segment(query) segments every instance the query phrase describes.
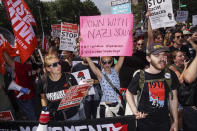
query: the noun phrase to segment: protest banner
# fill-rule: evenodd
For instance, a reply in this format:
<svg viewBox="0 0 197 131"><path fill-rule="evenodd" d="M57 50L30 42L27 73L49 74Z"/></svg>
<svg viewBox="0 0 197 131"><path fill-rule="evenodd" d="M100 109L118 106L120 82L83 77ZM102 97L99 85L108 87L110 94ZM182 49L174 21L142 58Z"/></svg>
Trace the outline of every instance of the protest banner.
<svg viewBox="0 0 197 131"><path fill-rule="evenodd" d="M177 11L177 15L176 20L178 22L186 22L188 18L188 13L190 12L186 11Z"/></svg>
<svg viewBox="0 0 197 131"><path fill-rule="evenodd" d="M53 41L56 37L60 38L61 30L61 24L55 24L51 25L51 30L52 30L51 34Z"/></svg>
<svg viewBox="0 0 197 131"><path fill-rule="evenodd" d="M196 26L197 24L197 15L192 15L192 26Z"/></svg>
<svg viewBox="0 0 197 131"><path fill-rule="evenodd" d="M82 40L80 42L80 55L83 56L131 56L132 54L132 49L133 45L132 40L133 18L133 14L114 14L116 15L111 15L91 16L81 16L80 19L80 28Z"/></svg>
<svg viewBox="0 0 197 131"><path fill-rule="evenodd" d="M58 121L60 122L54 121L50 121L47 128L47 131L136 131L136 122L134 114L133 116L129 115L131 116L114 117L102 119L81 120L73 121ZM0 130L3 131L36 131L39 122L31 121L0 121Z"/></svg>
<svg viewBox="0 0 197 131"><path fill-rule="evenodd" d="M84 93L88 91L88 88L91 86L87 84L85 84L81 85L71 86L69 89L65 90L64 91L65 95L63 99L61 101L59 105L58 110L60 110L75 106L79 105L82 100L84 96Z"/></svg>
<svg viewBox="0 0 197 131"><path fill-rule="evenodd" d="M11 120L11 121L15 119L13 117L11 111L3 111L1 112L0 113L0 120L4 120L7 121Z"/></svg>
<svg viewBox="0 0 197 131"><path fill-rule="evenodd" d="M75 50L76 44L76 39L78 36L78 28L77 24L68 23L66 22L62 22L61 25L60 43L59 50L75 51L77 50Z"/></svg>
<svg viewBox="0 0 197 131"><path fill-rule="evenodd" d="M170 0L147 0L148 7L148 11L149 10L151 14L150 18L151 26L153 30L156 29L164 27L168 27L175 26L176 24L176 22L174 18L173 10L172 5L172 1Z"/></svg>
<svg viewBox="0 0 197 131"><path fill-rule="evenodd" d="M84 83L86 81L84 80L91 79L91 77L88 69L84 69L86 70L83 70L71 73L75 78L76 79L78 84L80 85Z"/></svg>
<svg viewBox="0 0 197 131"><path fill-rule="evenodd" d="M30 11L29 13L29 9L23 0L16 1L8 0L3 0L4 6L8 13L12 24L13 30L15 37L15 42L20 55L21 63L23 63L31 56L34 51L34 50L37 45L37 41L32 25L36 25L35 22L35 21L31 13Z"/></svg>

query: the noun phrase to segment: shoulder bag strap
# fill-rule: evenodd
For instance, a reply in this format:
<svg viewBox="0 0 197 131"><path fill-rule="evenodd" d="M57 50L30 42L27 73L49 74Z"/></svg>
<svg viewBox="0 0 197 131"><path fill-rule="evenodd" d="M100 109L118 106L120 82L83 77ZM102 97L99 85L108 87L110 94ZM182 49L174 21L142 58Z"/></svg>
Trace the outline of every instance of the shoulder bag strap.
<svg viewBox="0 0 197 131"><path fill-rule="evenodd" d="M110 85L114 90L114 91L122 97L122 96L119 90L115 87L107 76L106 74L103 74L105 78Z"/></svg>

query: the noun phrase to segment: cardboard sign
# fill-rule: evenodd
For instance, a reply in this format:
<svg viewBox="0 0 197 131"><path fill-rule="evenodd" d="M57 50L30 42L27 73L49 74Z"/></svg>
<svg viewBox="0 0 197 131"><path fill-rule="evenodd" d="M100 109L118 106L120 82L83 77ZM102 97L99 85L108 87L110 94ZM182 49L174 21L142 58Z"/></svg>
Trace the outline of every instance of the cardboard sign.
<svg viewBox="0 0 197 131"><path fill-rule="evenodd" d="M176 20L178 22L183 22L187 21L188 17L188 13L190 12L186 11L177 11L177 15Z"/></svg>
<svg viewBox="0 0 197 131"><path fill-rule="evenodd" d="M68 108L79 105L82 100L84 96L84 93L88 91L88 88L91 86L87 84L83 84L85 85L78 85L70 87L68 90L64 90L65 94L65 96L62 100L59 105L58 110L60 110Z"/></svg>
<svg viewBox="0 0 197 131"><path fill-rule="evenodd" d="M133 19L133 15L131 14L114 14L116 15L111 15L91 16L81 16L80 19L80 28L82 40L80 42L80 55L83 56L131 56L133 49L132 51L133 44L132 39Z"/></svg>
<svg viewBox="0 0 197 131"><path fill-rule="evenodd" d="M13 117L11 111L3 111L1 112L0 113L0 120L5 120L6 121L11 120L11 121L15 119Z"/></svg>
<svg viewBox="0 0 197 131"><path fill-rule="evenodd" d="M53 39L53 40L57 37L61 38L60 37L61 31L61 24L55 24L51 25L51 31L52 29L51 35Z"/></svg>
<svg viewBox="0 0 197 131"><path fill-rule="evenodd" d="M61 30L60 41L60 45L59 50L75 51L76 51L76 38L78 38L78 28L77 24L74 24L63 22L61 24Z"/></svg>
<svg viewBox="0 0 197 131"><path fill-rule="evenodd" d="M173 10L172 5L172 1L170 0L147 0L148 8L151 13L150 20L152 29L156 29L164 27L168 27L175 26L176 24L176 22L174 18Z"/></svg>

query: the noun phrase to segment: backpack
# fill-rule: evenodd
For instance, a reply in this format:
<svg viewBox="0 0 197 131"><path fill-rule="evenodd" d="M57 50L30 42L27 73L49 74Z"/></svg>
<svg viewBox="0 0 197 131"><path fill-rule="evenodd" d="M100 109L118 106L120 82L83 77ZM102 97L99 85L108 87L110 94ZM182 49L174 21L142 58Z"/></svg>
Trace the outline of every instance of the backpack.
<svg viewBox="0 0 197 131"><path fill-rule="evenodd" d="M165 71L164 74L164 78L158 79L149 80L145 80L145 74L144 70L139 70L135 72L140 72L139 83L140 90L137 94L137 102L139 105L139 101L140 101L144 86L145 83L147 82L162 81L166 81L167 84L169 88L171 96L172 96L171 99L173 99L173 95L171 87L172 83L171 74L171 70L170 72L169 68L165 68L164 71Z"/></svg>

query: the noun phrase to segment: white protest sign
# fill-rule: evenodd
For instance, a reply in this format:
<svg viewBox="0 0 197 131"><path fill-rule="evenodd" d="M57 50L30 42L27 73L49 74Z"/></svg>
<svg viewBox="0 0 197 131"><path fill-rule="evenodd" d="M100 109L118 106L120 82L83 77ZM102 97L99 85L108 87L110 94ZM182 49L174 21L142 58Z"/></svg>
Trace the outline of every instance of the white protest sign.
<svg viewBox="0 0 197 131"><path fill-rule="evenodd" d="M83 84L85 81L85 80L90 79L91 79L91 77L88 69L84 69L86 70L83 70L71 73L73 75L77 81L79 85Z"/></svg>
<svg viewBox="0 0 197 131"><path fill-rule="evenodd" d="M197 25L197 15L193 15L192 18L192 24L193 26Z"/></svg>
<svg viewBox="0 0 197 131"><path fill-rule="evenodd" d="M78 28L77 24L74 24L63 22L61 24L61 30L60 45L59 50L75 51L76 43L76 38L78 38Z"/></svg>
<svg viewBox="0 0 197 131"><path fill-rule="evenodd" d="M61 24L54 24L52 25L51 26L51 31L52 29L51 35L53 39L53 41L56 37L60 37L61 29Z"/></svg>
<svg viewBox="0 0 197 131"><path fill-rule="evenodd" d="M183 22L187 21L188 17L188 11L177 11L177 15L176 20L178 22Z"/></svg>
<svg viewBox="0 0 197 131"><path fill-rule="evenodd" d="M156 29L164 27L168 27L175 26L176 24L176 22L174 18L173 10L172 5L172 1L170 0L147 0L148 8L151 13L150 20L152 29Z"/></svg>

